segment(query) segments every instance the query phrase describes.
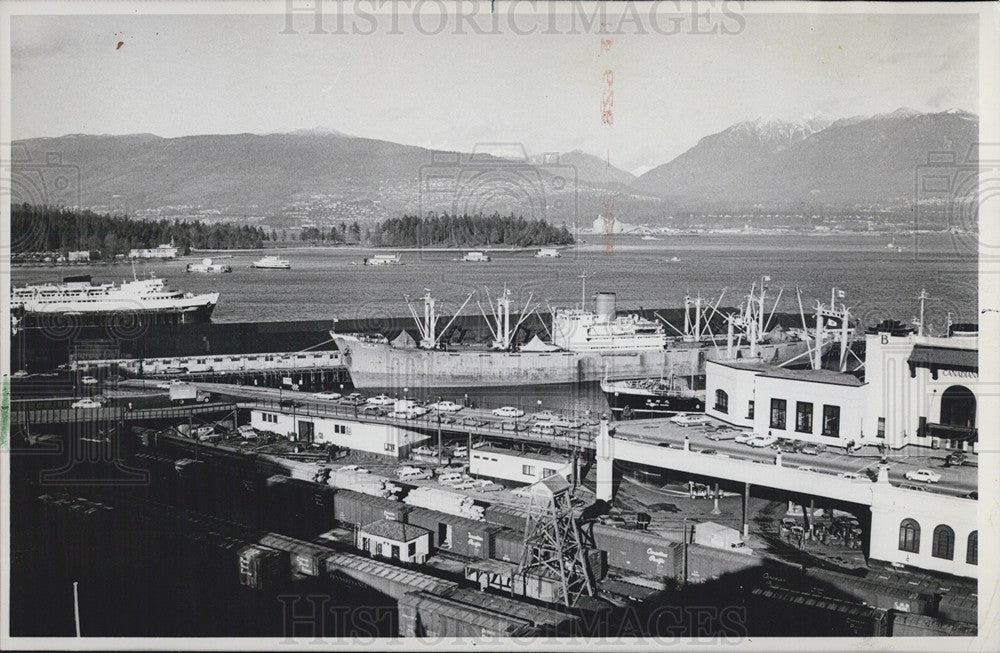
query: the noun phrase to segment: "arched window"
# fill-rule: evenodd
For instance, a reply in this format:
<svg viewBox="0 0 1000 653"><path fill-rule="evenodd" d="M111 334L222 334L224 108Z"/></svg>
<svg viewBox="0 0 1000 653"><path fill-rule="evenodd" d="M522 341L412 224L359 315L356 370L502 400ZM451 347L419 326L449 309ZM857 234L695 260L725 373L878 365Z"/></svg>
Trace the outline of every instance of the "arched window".
<svg viewBox="0 0 1000 653"><path fill-rule="evenodd" d="M941 424L972 428L976 425L976 397L966 386L956 385L946 389L942 395L940 420Z"/></svg>
<svg viewBox="0 0 1000 653"><path fill-rule="evenodd" d="M966 559L967 564L978 565L978 531L973 531L968 535Z"/></svg>
<svg viewBox="0 0 1000 653"><path fill-rule="evenodd" d="M932 556L939 558L950 560L954 558L954 542L955 538L954 531L949 527L945 525L939 525L934 529L932 543Z"/></svg>
<svg viewBox="0 0 1000 653"><path fill-rule="evenodd" d="M728 412L728 395L723 389L717 389L715 395L716 401L714 409L719 412L726 413Z"/></svg>
<svg viewBox="0 0 1000 653"><path fill-rule="evenodd" d="M920 533L920 526L914 519L905 519L900 523L899 538L899 550L915 553L919 553Z"/></svg>

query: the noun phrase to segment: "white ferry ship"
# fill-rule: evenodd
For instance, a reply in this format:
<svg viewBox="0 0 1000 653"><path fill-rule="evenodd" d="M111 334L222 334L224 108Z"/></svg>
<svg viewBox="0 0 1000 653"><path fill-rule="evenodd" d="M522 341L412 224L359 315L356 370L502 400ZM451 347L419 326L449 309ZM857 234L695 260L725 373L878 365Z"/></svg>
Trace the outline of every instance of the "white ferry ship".
<svg viewBox="0 0 1000 653"><path fill-rule="evenodd" d="M273 255L269 255L251 263L251 268L268 269L291 269L290 262Z"/></svg>
<svg viewBox="0 0 1000 653"><path fill-rule="evenodd" d="M171 289L165 280L152 275L148 278L116 283L94 284L89 275L66 277L61 284L30 285L13 289L11 299L12 312L22 315L25 326L54 315L73 315L79 317L81 322L100 322L111 315L125 313L138 316L140 320L144 317L151 323L196 323L209 321L219 297L219 293L194 294Z"/></svg>

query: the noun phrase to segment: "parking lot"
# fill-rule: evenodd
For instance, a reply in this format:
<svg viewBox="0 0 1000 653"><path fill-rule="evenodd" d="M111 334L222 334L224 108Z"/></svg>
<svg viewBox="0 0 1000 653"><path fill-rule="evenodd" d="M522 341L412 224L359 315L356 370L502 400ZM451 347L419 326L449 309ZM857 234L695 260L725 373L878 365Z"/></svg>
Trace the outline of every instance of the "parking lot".
<svg viewBox="0 0 1000 653"><path fill-rule="evenodd" d="M745 442L746 436L743 431L727 427L719 429L720 422L713 421L707 426L681 426L668 419L652 419L615 423L615 436L675 448L683 448L686 439L691 450L719 456L775 464L780 447L779 440L768 446L754 447ZM920 490L964 496L977 490L977 476L978 456L970 453L963 465L949 465L947 461L948 451L917 447L908 447L901 450L887 452L884 457L889 467L889 479L892 484ZM824 474L855 475L858 481L872 480L883 457L876 447L865 446L851 452L841 448L827 447L823 452L809 446L805 451L781 450L782 465ZM905 474L920 469L926 469L940 475L940 480L935 483L907 480Z"/></svg>

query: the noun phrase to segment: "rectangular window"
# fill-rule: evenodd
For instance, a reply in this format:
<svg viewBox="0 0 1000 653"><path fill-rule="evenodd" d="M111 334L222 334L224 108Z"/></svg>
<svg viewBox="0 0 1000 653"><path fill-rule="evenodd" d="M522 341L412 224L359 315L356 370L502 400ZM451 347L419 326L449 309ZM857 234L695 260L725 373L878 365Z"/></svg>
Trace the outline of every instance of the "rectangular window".
<svg viewBox="0 0 1000 653"><path fill-rule="evenodd" d="M754 400L749 400L748 405L747 419L753 419L754 417Z"/></svg>
<svg viewBox="0 0 1000 653"><path fill-rule="evenodd" d="M545 478L556 474L556 469L544 468L543 469L542 477Z"/></svg>
<svg viewBox="0 0 1000 653"><path fill-rule="evenodd" d="M384 448L385 452L395 452L396 448L396 445L391 443L385 443Z"/></svg>
<svg viewBox="0 0 1000 653"><path fill-rule="evenodd" d="M771 409L770 428L784 430L786 427L786 420L787 402L783 399L772 398L771 403Z"/></svg>
<svg viewBox="0 0 1000 653"><path fill-rule="evenodd" d="M796 424L795 431L802 433L812 433L813 427L813 404L810 402L800 402L796 402Z"/></svg>
<svg viewBox="0 0 1000 653"><path fill-rule="evenodd" d="M416 542L410 542L408 545L408 558L413 558L416 554Z"/></svg>
<svg viewBox="0 0 1000 653"><path fill-rule="evenodd" d="M529 476L534 476L535 474L533 466L529 465L522 465L522 474Z"/></svg>
<svg viewBox="0 0 1000 653"><path fill-rule="evenodd" d="M362 545L363 551L368 552L370 552L370 539L366 537L362 539Z"/></svg>
<svg viewBox="0 0 1000 653"><path fill-rule="evenodd" d="M884 439L885 437L885 417L879 417L878 419L877 432L876 437Z"/></svg>
<svg viewBox="0 0 1000 653"><path fill-rule="evenodd" d="M839 437L839 430L840 408L839 406L824 405L823 410L823 426L822 435L829 437Z"/></svg>
<svg viewBox="0 0 1000 653"><path fill-rule="evenodd" d="M394 559L399 559L400 550L399 546L395 545L391 545L391 558Z"/></svg>

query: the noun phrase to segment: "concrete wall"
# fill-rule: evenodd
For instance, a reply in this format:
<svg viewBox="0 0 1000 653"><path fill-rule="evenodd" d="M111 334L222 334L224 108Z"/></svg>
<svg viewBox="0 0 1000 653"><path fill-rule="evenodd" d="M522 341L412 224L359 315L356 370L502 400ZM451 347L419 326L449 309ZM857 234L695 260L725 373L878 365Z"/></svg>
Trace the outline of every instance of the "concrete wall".
<svg viewBox="0 0 1000 653"><path fill-rule="evenodd" d="M754 432L764 434L770 432L779 437L784 437L836 446L844 446L850 441L860 442L862 435L862 425L864 413L864 385L856 387L825 383L757 376L755 380L756 408L754 422ZM839 437L822 436L824 405L840 407ZM811 430L807 432L797 431L797 402L811 403L813 416ZM771 427L771 399L784 399L786 403L785 429Z"/></svg>
<svg viewBox="0 0 1000 653"><path fill-rule="evenodd" d="M315 442L330 443L342 447L402 458L408 455L410 449L431 438L393 425L357 422L346 419L300 415L269 410L252 409L251 414L251 426L257 429L270 431L299 438L304 422L313 424Z"/></svg>
<svg viewBox="0 0 1000 653"><path fill-rule="evenodd" d="M734 425L744 427L753 427L753 419L749 417L749 402L754 400L754 379L760 371L752 368L731 367L717 362L707 361L705 366L706 372L706 414L713 417ZM726 413L716 409L716 392L721 389L728 394L728 409Z"/></svg>

